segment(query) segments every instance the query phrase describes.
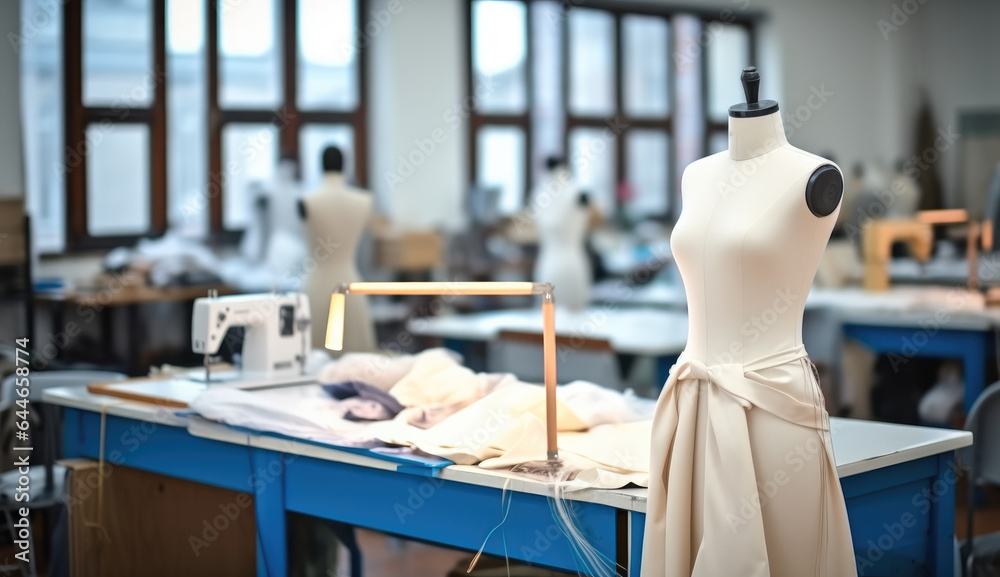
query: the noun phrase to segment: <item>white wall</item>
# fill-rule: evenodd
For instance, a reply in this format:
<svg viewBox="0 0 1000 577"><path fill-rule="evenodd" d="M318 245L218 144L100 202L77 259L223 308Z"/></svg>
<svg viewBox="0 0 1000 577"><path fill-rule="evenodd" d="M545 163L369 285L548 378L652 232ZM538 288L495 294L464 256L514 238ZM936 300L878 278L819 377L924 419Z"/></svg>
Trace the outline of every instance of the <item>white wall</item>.
<svg viewBox="0 0 1000 577"><path fill-rule="evenodd" d="M466 93L466 58L462 34L462 0L436 0L429 2L414 0L373 0L366 18L385 23L372 37L370 86L372 97L368 111L371 129L369 186L375 191L381 208L389 210L395 224L414 228L455 228L463 222L462 206L467 178L467 125L461 112Z"/></svg>
<svg viewBox="0 0 1000 577"><path fill-rule="evenodd" d="M20 116L20 71L18 54L10 41L11 35L17 36L20 31L20 0L7 0L0 3L0 79L0 138L0 197L20 197L24 195L22 150Z"/></svg>
<svg viewBox="0 0 1000 577"><path fill-rule="evenodd" d="M859 160L877 160L891 168L897 159L907 159L916 153L916 120L923 93L929 98L937 126L957 129L959 112L966 109L1000 108L1000 35L995 30L1000 21L1000 3L995 0L895 0L823 2L803 2L799 0L754 0L752 7L770 14L762 30L762 75L778 69L781 80L779 101L785 115L806 102L812 87L824 85L835 94L789 137L794 145L820 154L830 150L845 170ZM945 149L937 166L947 202L960 202L956 194L959 145Z"/></svg>
<svg viewBox="0 0 1000 577"><path fill-rule="evenodd" d="M1000 24L1000 3L995 0L953 0L946 2L927 1L911 18L914 26L906 25L915 38L913 43L918 86L926 90L932 105L935 123L943 127L953 126L958 129L958 119L960 111L990 109L1000 112L1000 34L997 29ZM939 173L947 199L953 203L962 202L957 192L959 145L944 150L940 162Z"/></svg>
<svg viewBox="0 0 1000 577"><path fill-rule="evenodd" d="M758 67L763 77L761 98L777 99L792 144L818 154L830 154L846 171L857 160L879 157L889 163L906 149L900 132L909 120L915 105L900 95L909 81L908 39L884 39L877 24L882 5L889 6L889 1L845 0L838 2L805 2L798 0L735 0L717 4L738 13L743 5L746 10L766 14L759 29ZM824 94L825 101L818 97L816 93Z"/></svg>

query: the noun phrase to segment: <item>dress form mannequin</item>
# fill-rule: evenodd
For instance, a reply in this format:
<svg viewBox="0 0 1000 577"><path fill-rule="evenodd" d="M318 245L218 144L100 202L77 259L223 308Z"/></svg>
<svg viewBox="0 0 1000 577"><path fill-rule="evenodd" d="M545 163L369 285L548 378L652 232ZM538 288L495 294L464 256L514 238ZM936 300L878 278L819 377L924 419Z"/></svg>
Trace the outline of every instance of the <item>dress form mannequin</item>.
<svg viewBox="0 0 1000 577"><path fill-rule="evenodd" d="M892 218L913 218L917 211L921 194L919 184L906 173L903 161L899 159L895 166L895 173L888 189L893 196L894 200L887 209L886 216Z"/></svg>
<svg viewBox="0 0 1000 577"><path fill-rule="evenodd" d="M828 418L814 368L802 347L801 324L805 300L836 219L844 184L839 170L826 160L788 145L775 101L757 102L757 70L748 68L742 74L748 102L730 107L728 150L690 164L682 177L683 209L670 241L685 286L689 316L688 342L658 400L651 439L650 481L642 565L642 576L842 577L856 574L848 517L832 453Z"/></svg>
<svg viewBox="0 0 1000 577"><path fill-rule="evenodd" d="M324 180L322 185L299 204L300 215L305 221L307 238L310 244L311 255L318 263L305 284L305 291L309 296L313 319L312 327L314 343L325 343L326 321L329 314L330 296L336 284L361 281L355 262L357 245L369 221L372 210L372 198L367 192L348 186L342 176L343 156L338 148L330 146L323 151ZM373 327L365 297L361 295L348 295L345 309L344 352L361 352L374 351L376 347Z"/></svg>
<svg viewBox="0 0 1000 577"><path fill-rule="evenodd" d="M534 270L534 281L552 283L558 290L557 306L581 311L589 304L592 279L590 263L586 253L585 243L590 217L589 200L577 191L565 163L559 158L552 157L547 160L548 172L542 184L535 192L535 206L541 207L534 221L539 237L539 251Z"/></svg>

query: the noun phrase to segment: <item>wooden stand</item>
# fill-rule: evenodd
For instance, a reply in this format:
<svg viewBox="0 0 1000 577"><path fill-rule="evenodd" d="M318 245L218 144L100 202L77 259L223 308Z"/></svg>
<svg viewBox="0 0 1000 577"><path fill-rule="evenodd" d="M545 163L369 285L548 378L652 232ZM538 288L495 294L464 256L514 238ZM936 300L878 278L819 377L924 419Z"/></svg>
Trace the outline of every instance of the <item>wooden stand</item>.
<svg viewBox="0 0 1000 577"><path fill-rule="evenodd" d="M871 291L883 291L888 289L890 285L888 266L891 258L892 246L897 242L907 242L916 259L923 262L929 259L933 243L933 232L931 224L912 220L898 220L887 219L870 222L864 228L862 234L864 261L864 288Z"/></svg>

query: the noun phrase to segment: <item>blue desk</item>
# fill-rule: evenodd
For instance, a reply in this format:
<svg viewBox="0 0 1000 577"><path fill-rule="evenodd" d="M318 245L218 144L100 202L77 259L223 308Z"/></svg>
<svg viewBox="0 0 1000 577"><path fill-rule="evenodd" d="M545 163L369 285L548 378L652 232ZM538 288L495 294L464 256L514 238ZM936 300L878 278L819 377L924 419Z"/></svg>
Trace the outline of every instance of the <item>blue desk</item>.
<svg viewBox="0 0 1000 577"><path fill-rule="evenodd" d="M112 467L125 466L253 494L258 532L257 563L258 575L283 576L287 570L285 514L292 511L454 548L476 551L501 517L501 494L506 477L469 467L447 467L434 474L428 469L399 466L389 461L265 435L251 435L221 425L184 419L155 407L92 395L80 388L46 390L45 401L64 406L66 456L97 458L100 447L101 405L108 404L104 455ZM861 575L950 575L952 570L954 508L953 451L972 442L970 433L834 419L832 429L840 476L847 500ZM498 530L486 545L486 552L563 570L577 569L569 545L551 517L544 484L520 479L511 482L512 502L503 535ZM644 488L574 492L572 504L590 541L602 554L638 575L646 503Z"/></svg>
<svg viewBox="0 0 1000 577"><path fill-rule="evenodd" d="M894 322L889 318L864 323L856 321L845 323L843 329L845 336L859 341L874 353L890 355L890 360L895 363L904 363L910 358L923 357L956 358L962 361L965 386L963 403L966 415L986 387L988 363L995 354L995 339L992 327L956 329L948 328L930 329L911 322Z"/></svg>
<svg viewBox="0 0 1000 577"><path fill-rule="evenodd" d="M916 357L954 358L962 361L965 380L964 407L967 413L987 384L988 370L996 353L996 331L1000 324L1000 311L983 307L982 297L979 293L948 286L924 286L904 285L877 292L856 288L834 289L812 288L805 304L806 311L824 310L832 313L832 321L842 328L843 335L858 341L875 353L893 355L898 363ZM627 292L627 298L618 296L623 293L611 283L594 289L594 298L606 302L613 302L622 308L635 307L676 311L686 311L686 299L682 291L675 287L653 284Z"/></svg>

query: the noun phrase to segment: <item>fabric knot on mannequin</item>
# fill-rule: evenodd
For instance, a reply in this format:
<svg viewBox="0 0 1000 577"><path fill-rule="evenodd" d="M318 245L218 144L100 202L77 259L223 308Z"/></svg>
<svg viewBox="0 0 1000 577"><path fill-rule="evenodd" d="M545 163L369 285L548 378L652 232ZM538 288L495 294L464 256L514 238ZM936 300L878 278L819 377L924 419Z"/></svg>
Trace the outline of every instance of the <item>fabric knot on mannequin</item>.
<svg viewBox="0 0 1000 577"><path fill-rule="evenodd" d="M665 390L678 387L681 383L704 381L711 384L713 392L721 391L734 400L746 411L755 406L791 423L819 430L828 430L828 424L822 413L817 411L815 406L794 398L783 391L781 385L762 375L768 369L809 358L802 345L745 363L731 363L709 364L682 353L677 362L670 370L670 377L664 387Z"/></svg>
<svg viewBox="0 0 1000 577"><path fill-rule="evenodd" d="M685 359L672 367L671 372L677 371L677 378L679 382L696 380L709 382L727 393L747 411L752 407L752 403L737 392L727 387L726 383L737 382L744 377L742 365L734 363L710 366L700 361L692 359Z"/></svg>

